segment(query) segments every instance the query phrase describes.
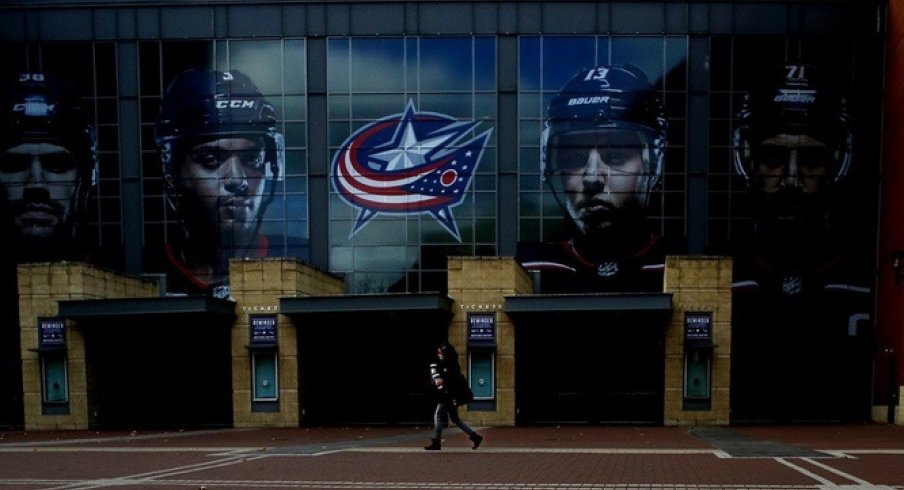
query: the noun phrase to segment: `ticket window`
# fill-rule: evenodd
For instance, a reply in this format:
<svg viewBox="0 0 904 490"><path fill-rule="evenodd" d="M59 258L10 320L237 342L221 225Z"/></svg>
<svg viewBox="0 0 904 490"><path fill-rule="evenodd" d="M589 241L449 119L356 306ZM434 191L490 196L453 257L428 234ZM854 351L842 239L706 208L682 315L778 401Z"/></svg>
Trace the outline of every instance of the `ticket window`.
<svg viewBox="0 0 904 490"><path fill-rule="evenodd" d="M278 329L277 315L251 315L250 320L250 344L246 346L250 353L252 393L251 412L279 412L279 406Z"/></svg>
<svg viewBox="0 0 904 490"><path fill-rule="evenodd" d="M496 398L496 374L495 370L496 350L496 322L495 313L468 313L468 381L475 398L468 406L470 411L489 410L495 410Z"/></svg>
<svg viewBox="0 0 904 490"><path fill-rule="evenodd" d="M69 414L69 393L67 363L68 358L67 353L65 326L64 320L60 318L39 318L38 323L38 331L39 337L37 350L40 365L42 414L47 415L62 415Z"/></svg>
<svg viewBox="0 0 904 490"><path fill-rule="evenodd" d="M491 401L495 400L495 351L491 350L474 350L469 353L469 375L468 377L475 401Z"/></svg>
<svg viewBox="0 0 904 490"><path fill-rule="evenodd" d="M256 352L252 354L253 399L256 402L273 402L278 401L278 395L279 391L278 382L278 367L277 356L275 350L270 352Z"/></svg>
<svg viewBox="0 0 904 490"><path fill-rule="evenodd" d="M712 362L714 346L712 332L712 312L687 312L685 316L684 363L684 387L683 394L685 410L711 410Z"/></svg>
<svg viewBox="0 0 904 490"><path fill-rule="evenodd" d="M67 359L64 353L43 353L40 357L41 359L42 385L42 403L46 405L64 405L69 403L68 392L67 363Z"/></svg>
<svg viewBox="0 0 904 490"><path fill-rule="evenodd" d="M707 351L702 349L689 349L685 355L685 377L684 396L687 399L702 400L711 398L711 385L710 381L711 375L711 357Z"/></svg>

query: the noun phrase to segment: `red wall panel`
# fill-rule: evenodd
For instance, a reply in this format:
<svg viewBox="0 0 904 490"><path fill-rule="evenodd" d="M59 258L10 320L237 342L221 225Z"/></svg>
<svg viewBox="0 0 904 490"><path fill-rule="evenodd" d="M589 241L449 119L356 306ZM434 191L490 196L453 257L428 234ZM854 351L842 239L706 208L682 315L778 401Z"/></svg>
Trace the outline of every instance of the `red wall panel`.
<svg viewBox="0 0 904 490"><path fill-rule="evenodd" d="M877 297L877 355L875 393L875 404L888 404L889 349L893 349L897 359L897 386L904 380L904 363L901 358L904 353L904 281L899 285L895 285L892 251L904 251L904 1L890 1L888 8L888 23L886 89L884 133L884 153L881 188L882 197L881 202Z"/></svg>

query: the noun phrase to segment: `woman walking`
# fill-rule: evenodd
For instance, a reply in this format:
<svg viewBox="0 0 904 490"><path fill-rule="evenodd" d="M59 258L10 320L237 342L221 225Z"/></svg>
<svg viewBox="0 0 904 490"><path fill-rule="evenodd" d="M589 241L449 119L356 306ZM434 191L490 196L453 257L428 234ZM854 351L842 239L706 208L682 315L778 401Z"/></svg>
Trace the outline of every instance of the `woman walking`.
<svg viewBox="0 0 904 490"><path fill-rule="evenodd" d="M476 433L473 429L460 419L458 412L458 403L462 398L461 393L468 393L467 383L461 372L457 352L451 344L444 342L437 347L437 360L430 365L431 377L437 399L437 403L434 415L434 436L430 444L423 449L430 450L441 450L442 429L450 420L464 432L468 435L473 444L472 449L477 449L484 438Z"/></svg>

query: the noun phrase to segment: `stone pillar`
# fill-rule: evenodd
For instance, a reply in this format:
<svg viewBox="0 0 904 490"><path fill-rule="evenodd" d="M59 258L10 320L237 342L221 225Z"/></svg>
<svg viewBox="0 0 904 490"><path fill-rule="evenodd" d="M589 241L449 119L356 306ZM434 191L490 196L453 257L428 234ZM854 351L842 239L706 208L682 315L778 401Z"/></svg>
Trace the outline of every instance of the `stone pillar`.
<svg viewBox="0 0 904 490"><path fill-rule="evenodd" d="M90 382L86 367L84 336L76 322L66 321L66 364L69 406L68 413L54 414L44 414L42 400L41 357L37 350L39 342L38 333L38 318L58 316L58 301L67 300L154 297L159 293L158 286L152 281L127 276L78 262L23 264L18 266L20 336L23 373L23 398L26 430L83 430L89 428L89 406Z"/></svg>
<svg viewBox="0 0 904 490"><path fill-rule="evenodd" d="M532 283L528 273L511 257L448 257L448 296L454 300L454 315L449 326L449 341L459 353L463 369L467 369L467 313L472 312L492 312L496 314L495 397L495 410L489 411L467 409L467 422L479 425L513 426L515 422L515 336L513 320L502 310L505 295L530 294L532 290Z"/></svg>
<svg viewBox="0 0 904 490"><path fill-rule="evenodd" d="M732 260L727 257L670 257L666 259L664 283L664 292L673 294L673 309L672 318L665 333L665 380L664 425L727 425L729 421L729 400L731 345L731 308ZM711 371L711 399L709 409L686 407L684 397L684 373L685 365L684 324L685 312L711 312L713 321L713 343Z"/></svg>
<svg viewBox="0 0 904 490"><path fill-rule="evenodd" d="M298 329L291 317L278 313L279 297L327 295L344 294L344 283L340 278L316 269L293 258L264 258L259 259L231 259L230 264L230 288L232 296L237 302L237 316L232 335L233 425L237 427L296 427L300 424L299 401ZM249 317L256 314L277 314L278 330L277 360L279 381L278 411L258 412L252 410L252 379L251 352L246 348L250 343Z"/></svg>

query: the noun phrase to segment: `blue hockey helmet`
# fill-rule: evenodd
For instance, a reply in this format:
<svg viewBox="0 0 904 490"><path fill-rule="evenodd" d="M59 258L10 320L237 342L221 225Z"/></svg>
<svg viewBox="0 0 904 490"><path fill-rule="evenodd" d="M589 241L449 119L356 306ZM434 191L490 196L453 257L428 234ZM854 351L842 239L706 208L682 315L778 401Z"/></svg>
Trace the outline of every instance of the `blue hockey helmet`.
<svg viewBox="0 0 904 490"><path fill-rule="evenodd" d="M178 162L174 157L180 144L196 141L200 138L254 136L262 138L265 146L265 165L266 177L271 180L281 179L284 156L283 134L279 131L274 107L266 101L257 87L248 76L238 70L224 71L189 69L177 75L167 89L162 99L155 127L155 139L160 156L164 177L168 191L174 190Z"/></svg>
<svg viewBox="0 0 904 490"><path fill-rule="evenodd" d="M630 65L604 65L582 70L570 79L549 104L541 138L541 178L547 180L558 171L550 150L555 147L559 137L571 133L594 131L630 131L638 136L643 147L644 174L638 183L638 193L643 195L643 204L661 177L667 136L667 124L658 95L649 83L645 74L637 67Z"/></svg>

